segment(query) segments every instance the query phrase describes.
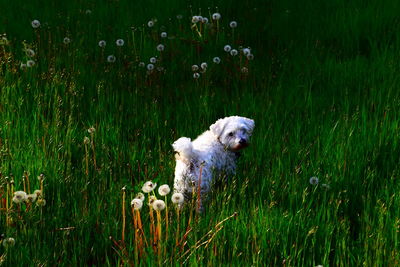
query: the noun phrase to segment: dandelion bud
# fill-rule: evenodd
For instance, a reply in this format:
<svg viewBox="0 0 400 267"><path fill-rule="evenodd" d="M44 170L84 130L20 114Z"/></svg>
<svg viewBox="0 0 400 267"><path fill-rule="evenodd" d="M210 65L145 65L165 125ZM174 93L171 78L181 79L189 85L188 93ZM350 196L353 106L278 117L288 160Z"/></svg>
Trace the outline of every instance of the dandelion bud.
<svg viewBox="0 0 400 267"><path fill-rule="evenodd" d="M100 40L98 43L99 47L104 48L106 45L106 41L104 40Z"/></svg>
<svg viewBox="0 0 400 267"><path fill-rule="evenodd" d="M230 52L232 48L231 47L230 45L225 45L224 48L225 53L226 52Z"/></svg>
<svg viewBox="0 0 400 267"><path fill-rule="evenodd" d="M157 61L158 60L154 57L151 57L149 61L151 61L149 62L155 64Z"/></svg>
<svg viewBox="0 0 400 267"><path fill-rule="evenodd" d="M235 21L231 21L229 25L231 28L236 28L237 26L237 22Z"/></svg>
<svg viewBox="0 0 400 267"><path fill-rule="evenodd" d="M235 49L232 49L230 52L230 53L232 56L236 56L238 53L239 52Z"/></svg>
<svg viewBox="0 0 400 267"><path fill-rule="evenodd" d="M167 36L167 32L163 32L160 34L161 38L166 38Z"/></svg>
<svg viewBox="0 0 400 267"><path fill-rule="evenodd" d="M156 49L161 52L162 51L164 51L164 47L165 48L163 44L159 44L159 46L158 44Z"/></svg>
<svg viewBox="0 0 400 267"><path fill-rule="evenodd" d="M166 206L164 201L162 200L155 200L152 205L154 210L159 211L164 210Z"/></svg>
<svg viewBox="0 0 400 267"><path fill-rule="evenodd" d="M124 45L124 40L123 39L120 39L116 40L116 45L121 47L122 46Z"/></svg>
<svg viewBox="0 0 400 267"><path fill-rule="evenodd" d="M219 57L215 57L214 56L213 61L215 64L220 64L221 60Z"/></svg>
<svg viewBox="0 0 400 267"><path fill-rule="evenodd" d="M31 23L31 25L34 29L39 28L41 24L39 20L33 20Z"/></svg>
<svg viewBox="0 0 400 267"><path fill-rule="evenodd" d="M184 197L182 193L174 193L171 198L171 201L175 204L182 204L184 201Z"/></svg>
<svg viewBox="0 0 400 267"><path fill-rule="evenodd" d="M220 13L214 13L213 15L212 13L212 18L213 20L217 20L221 19L221 17Z"/></svg>
<svg viewBox="0 0 400 267"><path fill-rule="evenodd" d="M63 39L63 43L67 45L68 44L71 42L70 38L66 37Z"/></svg>
<svg viewBox="0 0 400 267"><path fill-rule="evenodd" d="M114 63L116 61L116 57L113 55L109 55L107 58L107 62L112 63Z"/></svg>
<svg viewBox="0 0 400 267"><path fill-rule="evenodd" d="M140 199L135 198L135 200L134 198L131 202L131 206L135 209L133 210L139 210L141 209L143 205L143 201Z"/></svg>
<svg viewBox="0 0 400 267"><path fill-rule="evenodd" d="M157 199L156 197L152 195L152 196L149 197L149 200L148 205L151 206L153 205L154 201L158 200Z"/></svg>
<svg viewBox="0 0 400 267"><path fill-rule="evenodd" d="M170 193L170 188L167 184L163 184L165 185L161 185L158 189L158 192L160 196L164 196Z"/></svg>

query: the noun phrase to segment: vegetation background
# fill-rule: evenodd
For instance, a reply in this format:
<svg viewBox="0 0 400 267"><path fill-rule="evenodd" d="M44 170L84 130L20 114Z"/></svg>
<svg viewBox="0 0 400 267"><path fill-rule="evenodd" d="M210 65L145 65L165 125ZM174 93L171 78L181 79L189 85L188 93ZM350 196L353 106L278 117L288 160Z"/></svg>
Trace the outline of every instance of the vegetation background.
<svg viewBox="0 0 400 267"><path fill-rule="evenodd" d="M0 1L0 33L4 33L0 46L0 230L1 237L0 260L6 266L78 266L180 264L196 265L347 266L396 266L400 264L399 128L400 88L400 2L387 0L275 1L226 0L191 2L181 0L111 1ZM180 136L196 137L217 119L232 115L251 117L257 122L251 145L242 155L236 176L222 189L217 189L204 214L195 217L188 208L181 211L179 220L170 203L169 231L165 231L166 221L162 216L163 233L168 232L170 237L160 240L161 254L150 245L138 256L129 204L146 180L172 185L175 164L171 145ZM34 190L41 186L36 178L42 172L45 176L42 193L47 205L11 204L13 190ZM228 44L235 48L250 47L255 60L246 60L242 53L234 57L222 50ZM145 206L141 211L145 237L151 238L149 209ZM207 71L194 80L192 65L207 61ZM138 65L143 61L147 65L151 56L157 56L156 69L150 73ZM212 24L193 27L193 15L207 16ZM218 22L210 20L214 11L223 15ZM30 23L37 18L41 24L39 28L33 29ZM35 66L21 68L28 60L34 60ZM121 38L126 42L118 48L114 41ZM8 237L14 238L15 246L5 244ZM239 25L231 30L228 22L235 20ZM107 40L106 48L98 47L99 40ZM107 62L107 55L115 55L115 63ZM222 59L219 65L211 61L216 55ZM165 44L165 51L159 52L155 46ZM162 31L168 32L168 39L159 38ZM151 19L156 23L151 29L146 25ZM27 56L27 49L33 49L35 56ZM318 183L310 183L310 177L318 177ZM177 246L175 236L182 241ZM92 126L96 132L87 133Z"/></svg>

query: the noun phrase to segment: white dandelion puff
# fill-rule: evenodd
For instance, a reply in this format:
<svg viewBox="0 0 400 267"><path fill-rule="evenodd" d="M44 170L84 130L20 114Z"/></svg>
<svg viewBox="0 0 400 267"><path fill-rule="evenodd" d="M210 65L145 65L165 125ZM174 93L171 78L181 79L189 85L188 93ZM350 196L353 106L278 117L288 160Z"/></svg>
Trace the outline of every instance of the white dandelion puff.
<svg viewBox="0 0 400 267"><path fill-rule="evenodd" d="M232 56L236 56L238 53L239 52L235 49L232 49L230 52L230 53Z"/></svg>
<svg viewBox="0 0 400 267"><path fill-rule="evenodd" d="M85 136L84 139L84 141L83 141L85 145L89 144L90 140L89 138Z"/></svg>
<svg viewBox="0 0 400 267"><path fill-rule="evenodd" d="M191 67L193 72L198 71L199 70L199 66L197 65L192 65L192 67Z"/></svg>
<svg viewBox="0 0 400 267"><path fill-rule="evenodd" d="M158 44L160 45L157 45L156 49L161 52L162 51L164 51L165 46L162 44Z"/></svg>
<svg viewBox="0 0 400 267"><path fill-rule="evenodd" d="M145 195L141 192L139 192L136 196L136 197L134 198L139 199L143 201L145 200Z"/></svg>
<svg viewBox="0 0 400 267"><path fill-rule="evenodd" d="M205 70L208 66L209 65L205 62L203 62L203 64L202 62L200 66L201 68L201 69Z"/></svg>
<svg viewBox="0 0 400 267"><path fill-rule="evenodd" d="M160 37L162 38L166 38L168 36L167 32L161 32Z"/></svg>
<svg viewBox="0 0 400 267"><path fill-rule="evenodd" d="M193 78L196 79L200 78L200 74L196 72L193 74Z"/></svg>
<svg viewBox="0 0 400 267"><path fill-rule="evenodd" d="M109 55L107 58L107 62L112 63L114 63L116 61L116 57L113 55Z"/></svg>
<svg viewBox="0 0 400 267"><path fill-rule="evenodd" d="M98 42L98 46L102 48L104 48L106 45L106 41L105 40L101 40Z"/></svg>
<svg viewBox="0 0 400 267"><path fill-rule="evenodd" d="M312 185L317 185L319 183L319 179L316 177L314 176L309 179L309 183Z"/></svg>
<svg viewBox="0 0 400 267"><path fill-rule="evenodd" d="M95 132L96 130L93 126L91 127L87 130L89 134L91 134Z"/></svg>
<svg viewBox="0 0 400 267"><path fill-rule="evenodd" d="M42 207L46 205L46 200L42 198L38 198L37 202L36 200L36 205L40 207Z"/></svg>
<svg viewBox="0 0 400 267"><path fill-rule="evenodd" d="M229 25L231 28L236 28L237 26L237 22L235 21L231 21Z"/></svg>
<svg viewBox="0 0 400 267"><path fill-rule="evenodd" d="M182 204L184 201L184 197L182 193L174 193L171 198L171 201L175 204Z"/></svg>
<svg viewBox="0 0 400 267"><path fill-rule="evenodd" d="M34 57L35 55L35 51L33 50L28 48L28 49L25 50L26 55L29 57Z"/></svg>
<svg viewBox="0 0 400 267"><path fill-rule="evenodd" d="M243 54L246 56L250 55L251 54L251 50L249 48L246 48L242 49Z"/></svg>
<svg viewBox="0 0 400 267"><path fill-rule="evenodd" d="M37 194L28 194L27 197L27 202L33 203L35 202L37 198Z"/></svg>
<svg viewBox="0 0 400 267"><path fill-rule="evenodd" d="M202 19L202 23L207 24L209 21L207 17L203 17Z"/></svg>
<svg viewBox="0 0 400 267"><path fill-rule="evenodd" d="M89 9L88 9L84 12L88 15L89 15L93 12Z"/></svg>
<svg viewBox="0 0 400 267"><path fill-rule="evenodd" d="M196 23L200 21L200 17L198 16L193 16L192 19L192 23Z"/></svg>
<svg viewBox="0 0 400 267"><path fill-rule="evenodd" d="M163 184L165 185L161 185L158 189L158 192L160 196L164 196L170 193L170 188L167 184Z"/></svg>
<svg viewBox="0 0 400 267"><path fill-rule="evenodd" d="M147 66L147 69L150 71L154 69L154 65L151 63L150 62Z"/></svg>
<svg viewBox="0 0 400 267"><path fill-rule="evenodd" d="M116 41L116 45L121 47L122 46L123 46L125 42L124 41L123 39L117 39Z"/></svg>
<svg viewBox="0 0 400 267"><path fill-rule="evenodd" d="M37 189L38 190L35 190L33 194L34 194L38 197L42 195L42 191Z"/></svg>
<svg viewBox="0 0 400 267"><path fill-rule="evenodd" d="M212 14L212 19L215 20L220 20L221 18L221 14L219 13L216 13Z"/></svg>
<svg viewBox="0 0 400 267"><path fill-rule="evenodd" d="M166 206L164 201L162 200L155 200L152 205L154 210L159 211L164 210Z"/></svg>
<svg viewBox="0 0 400 267"><path fill-rule="evenodd" d="M28 68L29 67L33 67L35 65L35 61L33 60L28 60L26 64Z"/></svg>
<svg viewBox="0 0 400 267"><path fill-rule="evenodd" d="M12 247L15 245L15 239L11 237L7 238L5 238L2 243L5 248Z"/></svg>
<svg viewBox="0 0 400 267"><path fill-rule="evenodd" d="M241 70L241 72L246 74L247 72L248 74L248 68L246 67L242 67Z"/></svg>
<svg viewBox="0 0 400 267"><path fill-rule="evenodd" d="M157 185L158 184L151 182L153 181L148 181L146 182L145 182L142 188L142 191L145 193L149 193L155 189ZM154 69L154 66L153 67Z"/></svg>
<svg viewBox="0 0 400 267"><path fill-rule="evenodd" d="M17 204L21 203L25 201L26 201L27 197L27 196L26 192L22 191L18 191L14 192L14 195L12 201Z"/></svg>
<svg viewBox="0 0 400 267"><path fill-rule="evenodd" d="M27 64L23 63L20 64L20 69L23 70L25 70L27 68Z"/></svg>
<svg viewBox="0 0 400 267"><path fill-rule="evenodd" d="M254 59L254 55L252 54L248 54L247 57L248 60L253 60Z"/></svg>
<svg viewBox="0 0 400 267"><path fill-rule="evenodd" d="M213 61L215 64L220 64L221 60L219 57L215 57L214 56Z"/></svg>
<svg viewBox="0 0 400 267"><path fill-rule="evenodd" d="M143 68L144 66L145 68L145 63L144 62L140 62L138 65L138 66Z"/></svg>
<svg viewBox="0 0 400 267"><path fill-rule="evenodd" d="M151 61L149 62L155 64L157 61L156 57L151 57L149 61Z"/></svg>
<svg viewBox="0 0 400 267"><path fill-rule="evenodd" d="M154 26L154 22L155 21L152 20L148 21L147 26L150 27L150 28Z"/></svg>
<svg viewBox="0 0 400 267"><path fill-rule="evenodd" d="M134 209L135 210L139 210L141 209L143 205L143 201L140 199L136 198L131 201L131 205Z"/></svg>
<svg viewBox="0 0 400 267"><path fill-rule="evenodd" d="M31 26L36 29L37 28L39 28L41 24L39 20L36 19L31 22Z"/></svg>
<svg viewBox="0 0 400 267"><path fill-rule="evenodd" d="M63 43L67 45L68 44L71 42L70 38L66 37L63 39Z"/></svg>
<svg viewBox="0 0 400 267"><path fill-rule="evenodd" d="M231 47L230 45L225 45L224 48L225 53L226 52L230 52L232 48Z"/></svg>
<svg viewBox="0 0 400 267"><path fill-rule="evenodd" d="M154 195L151 195L149 198L148 205L151 206L153 205L154 201L158 200L157 199Z"/></svg>

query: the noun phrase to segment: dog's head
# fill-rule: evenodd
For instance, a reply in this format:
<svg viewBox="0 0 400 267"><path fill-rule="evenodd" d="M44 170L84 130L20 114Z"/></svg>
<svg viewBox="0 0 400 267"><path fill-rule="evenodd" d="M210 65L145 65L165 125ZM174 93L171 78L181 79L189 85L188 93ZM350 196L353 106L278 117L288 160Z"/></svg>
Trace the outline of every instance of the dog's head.
<svg viewBox="0 0 400 267"><path fill-rule="evenodd" d="M216 135L219 140L227 149L231 151L236 152L248 146L250 137L252 133L255 126L254 120L243 117L236 116L232 116L217 120L214 124L210 126L210 131Z"/></svg>

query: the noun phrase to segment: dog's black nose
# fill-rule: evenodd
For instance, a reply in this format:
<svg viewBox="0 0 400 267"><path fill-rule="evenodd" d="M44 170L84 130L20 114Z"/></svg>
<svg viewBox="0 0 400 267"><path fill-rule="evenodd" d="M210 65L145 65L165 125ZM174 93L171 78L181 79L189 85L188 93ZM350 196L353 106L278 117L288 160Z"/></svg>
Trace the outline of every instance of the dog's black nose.
<svg viewBox="0 0 400 267"><path fill-rule="evenodd" d="M240 139L239 144L246 144L247 143L246 139L242 139L244 138Z"/></svg>

